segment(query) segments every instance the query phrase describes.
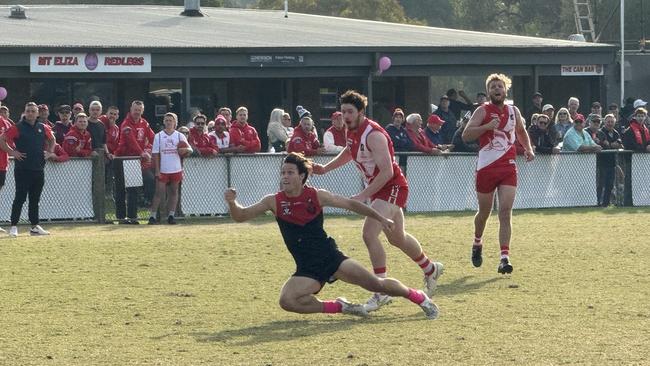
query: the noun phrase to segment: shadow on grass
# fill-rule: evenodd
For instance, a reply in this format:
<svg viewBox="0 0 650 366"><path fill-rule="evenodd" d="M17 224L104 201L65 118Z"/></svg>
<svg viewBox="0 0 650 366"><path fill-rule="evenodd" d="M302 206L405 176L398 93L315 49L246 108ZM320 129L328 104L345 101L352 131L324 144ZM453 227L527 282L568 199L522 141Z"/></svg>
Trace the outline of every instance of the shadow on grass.
<svg viewBox="0 0 650 366"><path fill-rule="evenodd" d="M477 290L488 284L498 281L508 279L509 277L502 276L500 277L494 277L486 280L475 282L469 282L467 281L475 276L465 276L460 278L459 278L450 283L441 284L437 286L435 292L434 297L437 295L446 295L450 296L473 291Z"/></svg>
<svg viewBox="0 0 650 366"><path fill-rule="evenodd" d="M278 342L289 341L297 339L348 330L358 325L398 323L417 321L432 321L425 318L422 312L408 316L380 316L364 318L317 319L272 321L262 325L258 325L236 329L224 330L212 333L208 332L189 333L199 342L228 342L232 345L247 346L271 342Z"/></svg>

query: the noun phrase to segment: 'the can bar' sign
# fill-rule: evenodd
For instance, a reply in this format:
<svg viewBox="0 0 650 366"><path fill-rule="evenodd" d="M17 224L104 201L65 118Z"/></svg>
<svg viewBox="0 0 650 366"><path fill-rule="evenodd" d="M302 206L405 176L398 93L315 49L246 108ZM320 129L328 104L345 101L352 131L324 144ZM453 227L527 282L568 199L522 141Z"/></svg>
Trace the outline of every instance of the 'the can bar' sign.
<svg viewBox="0 0 650 366"><path fill-rule="evenodd" d="M30 71L36 73L114 73L118 72L125 73L151 73L151 54L113 53L91 53L32 53L30 56Z"/></svg>
<svg viewBox="0 0 650 366"><path fill-rule="evenodd" d="M561 65L561 76L600 76L604 75L604 68L602 64L594 64L590 65Z"/></svg>

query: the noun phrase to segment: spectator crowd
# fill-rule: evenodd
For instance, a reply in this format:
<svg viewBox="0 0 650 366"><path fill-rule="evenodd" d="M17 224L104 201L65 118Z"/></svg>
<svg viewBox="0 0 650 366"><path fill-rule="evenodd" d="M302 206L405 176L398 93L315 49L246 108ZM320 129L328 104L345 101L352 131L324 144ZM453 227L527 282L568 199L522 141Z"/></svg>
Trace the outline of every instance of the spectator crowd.
<svg viewBox="0 0 650 366"><path fill-rule="evenodd" d="M55 108L56 121L50 121L52 114L48 105L29 102L18 121L31 118L27 113L28 107L36 106L38 111L37 121L42 123L51 133L55 140L53 149L44 149L44 160L63 163L71 157L103 156L106 164L107 187L112 187L117 217L122 223L136 224L138 206L142 196L138 188L125 188L123 160L118 157L139 157L144 186L144 200L147 205L153 198L155 183L152 155L154 132L143 116L145 105L136 99L120 120L120 109L115 106L104 107L100 101L91 101L87 113L83 104L60 105ZM587 116L580 113L580 100L572 96L565 105L556 109L552 104L544 104L543 95L538 92L533 95L531 107L523 115L533 147L538 154L557 154L561 152L597 153L606 150L624 149L639 152L650 152L650 121L644 100L631 98L621 107L614 103L608 104L605 112L600 102L593 102ZM485 93L478 93L473 101L462 91L451 89L439 98L437 106L432 104L430 114L406 113L403 108L394 108L391 121L377 121L385 126L396 152L420 152L425 154L438 155L450 152L478 152L478 142L466 142L461 138L463 130L477 107L487 102ZM227 107L221 107L213 118L201 113L194 115L186 125L178 127L178 131L186 137L193 155L209 158L226 153L259 153L262 146L258 132L248 121L248 108L241 106L234 111ZM323 154L337 154L347 145L347 127L340 112L336 111L330 115L331 125L319 136L312 114L304 106L296 106L298 122L293 126L291 113L279 108L271 111L266 131L269 152L301 152L308 156ZM599 154L597 159L598 173L598 204L608 206L615 175L621 173L613 154ZM0 136L14 124L7 106L0 106ZM0 162L7 160L7 153L0 150ZM8 169L0 163L0 171Z"/></svg>

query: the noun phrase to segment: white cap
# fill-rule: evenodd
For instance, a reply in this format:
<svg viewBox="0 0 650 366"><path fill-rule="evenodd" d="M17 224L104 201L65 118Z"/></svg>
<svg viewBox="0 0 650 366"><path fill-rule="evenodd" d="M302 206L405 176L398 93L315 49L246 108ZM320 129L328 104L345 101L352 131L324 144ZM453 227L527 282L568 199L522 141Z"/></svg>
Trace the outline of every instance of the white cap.
<svg viewBox="0 0 650 366"><path fill-rule="evenodd" d="M647 105L647 102L642 100L643 99L638 99L634 101L633 106L635 109L641 107L643 107Z"/></svg>

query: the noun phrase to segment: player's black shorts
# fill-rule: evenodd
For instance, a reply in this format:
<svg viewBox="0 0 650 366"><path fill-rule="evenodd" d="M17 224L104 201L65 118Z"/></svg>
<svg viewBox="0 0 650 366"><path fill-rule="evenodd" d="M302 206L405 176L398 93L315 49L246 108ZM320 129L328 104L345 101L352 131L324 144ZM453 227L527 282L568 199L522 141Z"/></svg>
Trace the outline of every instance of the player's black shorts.
<svg viewBox="0 0 650 366"><path fill-rule="evenodd" d="M6 171L0 171L0 187L3 187L5 185L6 177Z"/></svg>
<svg viewBox="0 0 650 366"><path fill-rule="evenodd" d="M320 283L321 287L326 283L331 283L335 281L334 274L338 269L344 260L349 259L342 252L338 250L334 243L334 247L323 251L317 255L312 255L296 261L298 267L292 276L296 276L312 278Z"/></svg>

